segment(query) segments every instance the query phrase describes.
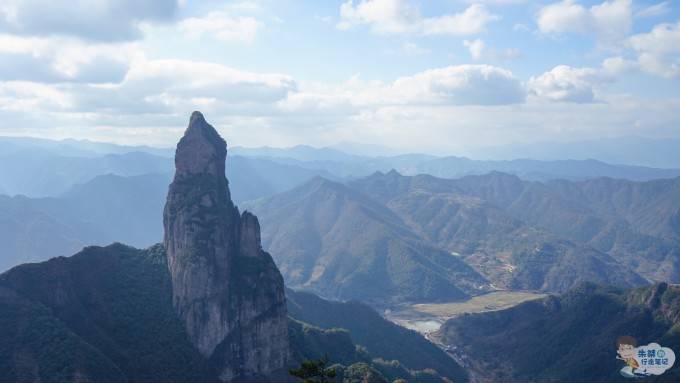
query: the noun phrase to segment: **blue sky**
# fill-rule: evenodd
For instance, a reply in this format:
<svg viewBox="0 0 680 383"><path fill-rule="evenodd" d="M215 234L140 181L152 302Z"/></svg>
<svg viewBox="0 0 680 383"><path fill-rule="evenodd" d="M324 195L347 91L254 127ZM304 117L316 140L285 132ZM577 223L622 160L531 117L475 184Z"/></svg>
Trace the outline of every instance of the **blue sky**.
<svg viewBox="0 0 680 383"><path fill-rule="evenodd" d="M80 138L138 144L171 145L180 135L190 112L199 108L232 144L250 146L328 145L342 141L380 144L406 150L452 152L469 147L540 141L567 141L618 136L680 137L680 6L669 1L400 0L308 1L281 0L227 1L56 0L47 5L37 0L7 0L0 7L0 135L25 135L52 138Z"/></svg>

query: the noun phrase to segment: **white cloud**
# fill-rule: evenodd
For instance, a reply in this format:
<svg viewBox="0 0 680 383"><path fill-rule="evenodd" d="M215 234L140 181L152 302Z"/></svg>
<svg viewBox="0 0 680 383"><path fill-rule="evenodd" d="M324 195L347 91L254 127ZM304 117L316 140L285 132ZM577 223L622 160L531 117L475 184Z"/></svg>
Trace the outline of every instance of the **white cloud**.
<svg viewBox="0 0 680 383"><path fill-rule="evenodd" d="M501 51L491 48L487 48L483 40L479 39L473 40L464 40L463 45L469 50L471 57L475 60L489 59L492 60L509 60L518 58L521 54L518 49L511 48Z"/></svg>
<svg viewBox="0 0 680 383"><path fill-rule="evenodd" d="M68 108L72 106L72 100L69 94L49 85L32 82L20 81L6 81L0 83L0 110L24 112L60 109Z"/></svg>
<svg viewBox="0 0 680 383"><path fill-rule="evenodd" d="M240 71L219 64L181 60L151 60L135 59L123 83L115 85L65 84L40 84L29 82L0 82L0 117L5 123L0 128L3 134L38 135L44 137L78 137L122 142L172 145L180 135L190 112L195 109L202 109L208 118L233 144L252 145L292 145L302 143L325 145L344 140L371 142L380 141L387 145L416 150L453 150L455 145L491 145L520 140L538 140L596 136L647 133L669 134L680 117L680 99L644 102L624 97L616 98L593 90L597 103L551 102L550 97L557 100L574 99L574 92L552 89L542 97L533 96L525 100L526 91L519 80L508 70L486 65L465 65L431 69L396 79L392 82L362 81L358 76L337 87L321 84L298 84L288 75ZM604 69L570 68L564 76L554 69L551 73L563 83L578 84L565 87L588 87L581 82L609 81Z"/></svg>
<svg viewBox="0 0 680 383"><path fill-rule="evenodd" d="M339 87L309 86L300 89L292 77L283 74L245 72L214 63L179 60L154 60L136 59L132 64L123 81L118 84L97 85L77 83L42 84L34 82L9 81L0 83L0 116L10 113L34 113L45 120L64 121L92 126L110 126L115 125L139 127L158 126L197 109L226 118L271 118L295 121L294 125L337 124L373 110L390 106L427 107L454 107L470 105L488 106L523 103L526 93L520 81L507 70L487 65L463 65L432 69L396 79L392 83L363 82L356 77Z"/></svg>
<svg viewBox="0 0 680 383"><path fill-rule="evenodd" d="M277 103L277 108L284 112L295 114L319 115L321 114L325 115L348 116L354 114L356 109L349 97L345 94L341 93L317 91L311 90L312 91L292 92L284 99Z"/></svg>
<svg viewBox="0 0 680 383"><path fill-rule="evenodd" d="M423 27L423 34L428 35L466 35L477 34L483 32L487 24L500 19L500 17L489 12L486 7L480 4L473 4L466 9L461 13L454 14L422 19Z"/></svg>
<svg viewBox="0 0 680 383"><path fill-rule="evenodd" d="M543 74L537 77L532 77L528 84L531 94L536 96L540 99L555 102L590 103L596 101L596 90L602 84L612 80L603 71L593 68L575 68L564 65L560 65L555 67L550 71Z"/></svg>
<svg viewBox="0 0 680 383"><path fill-rule="evenodd" d="M473 4L460 13L446 14L435 17L423 17L417 7L404 0L361 0L356 4L353 0L349 0L340 6L340 21L336 26L343 31L359 25L369 25L374 32L382 34L450 35L468 35L482 33L488 24L499 19L499 16L490 13L484 5L478 4Z"/></svg>
<svg viewBox="0 0 680 383"><path fill-rule="evenodd" d="M176 3L123 0L72 1L0 0L0 107L1 133L86 137L133 142L174 144L191 110L201 109L229 139L252 145L309 143L326 144L342 140L383 141L390 145L420 149L454 142L491 144L511 140L653 132L672 132L680 118L680 100L668 98L646 102L605 92L607 84L634 68L665 77L680 76L680 23L660 24L648 32L625 38L630 31L630 2L623 0L600 0L592 7L571 0L552 4L538 12L539 31L551 35L578 34L595 36L599 42L618 40L628 50L614 53L597 68L556 67L523 83L511 71L492 65L459 65L429 69L387 81L362 80L357 76L340 85L299 83L286 74L240 70L216 63L164 58L191 57L193 53L219 61L226 56L184 49L196 45L181 38L181 32L214 44L216 40L243 42L256 41L270 15L255 2L238 2L198 16L189 2L181 12L194 15L175 24L145 28L149 22L174 20ZM338 28L366 27L377 33L393 35L394 53L418 55L430 52L415 37L429 35L466 36L463 44L475 60L501 60L517 57L519 51L495 49L488 39L476 35L500 18L488 8L523 0L477 0L450 2L464 5L458 10L438 15L422 14L415 0L343 0ZM663 2L637 12L636 17L653 17L667 11L671 2ZM166 50L160 44L182 40ZM530 30L525 25L516 24L515 30ZM134 40L149 31L148 40Z"/></svg>
<svg viewBox="0 0 680 383"><path fill-rule="evenodd" d="M198 37L206 35L222 41L233 42L253 42L258 32L264 25L252 16L233 16L226 12L222 11L215 11L209 13L202 17L194 17L183 20L179 25L181 31L191 37Z"/></svg>
<svg viewBox="0 0 680 383"><path fill-rule="evenodd" d="M468 48L470 54L474 60L478 60L482 58L484 52L485 46L484 40L479 39L474 40L464 40L463 45Z"/></svg>
<svg viewBox="0 0 680 383"><path fill-rule="evenodd" d="M388 84L377 82L363 82L356 76L339 88L319 89L310 92L303 89L299 93L291 94L279 104L286 110L298 112L314 109L324 109L352 106L356 112L366 109L390 106L435 106L446 107L466 105L493 105L514 104L524 102L526 91L520 81L508 70L488 65L458 65L431 69L408 76L403 76Z"/></svg>
<svg viewBox="0 0 680 383"><path fill-rule="evenodd" d="M392 91L411 103L429 103L451 105L496 105L520 103L524 101L525 92L519 80L508 70L488 65L460 65L428 70L411 76L398 78L392 85Z"/></svg>
<svg viewBox="0 0 680 383"><path fill-rule="evenodd" d="M140 25L145 22L160 22L172 20L178 8L178 0L52 0L48 1L38 0L4 0L0 10L0 31L16 34L34 36L72 36L87 40L104 41L117 41L137 39L141 37Z"/></svg>
<svg viewBox="0 0 680 383"><path fill-rule="evenodd" d="M588 18L588 11L581 5L571 0L564 0L564 1L548 5L539 10L537 21L539 29L542 33L551 34L576 33L586 33L589 25Z"/></svg>
<svg viewBox="0 0 680 383"><path fill-rule="evenodd" d="M637 68L637 63L622 57L611 57L603 60L602 67L603 73L611 78L615 78L632 70Z"/></svg>
<svg viewBox="0 0 680 383"><path fill-rule="evenodd" d="M201 109L212 112L249 114L275 112L274 104L296 90L296 84L290 76L270 73L257 73L241 71L218 64L183 60L135 60L122 83L97 85L77 83L42 84L36 82L14 81L0 82L0 101L0 110L21 110L26 113L50 112L65 115L80 115L93 116L97 121L120 120L134 115L143 116L145 121L163 121L165 116L189 112L193 109Z"/></svg>
<svg viewBox="0 0 680 383"><path fill-rule="evenodd" d="M644 33L635 35L630 38L630 44L637 56L637 60L639 67L644 71L656 75L667 77L675 77L680 75L680 22L675 23L665 23L657 25L648 33Z"/></svg>
<svg viewBox="0 0 680 383"><path fill-rule="evenodd" d="M420 17L419 11L414 7L400 0L363 0L355 6L354 1L350 0L340 5L340 21L337 26L340 30L345 30L361 24L369 24L375 32L387 34L410 33L414 33L418 32Z"/></svg>
<svg viewBox="0 0 680 383"><path fill-rule="evenodd" d="M262 105L270 105L286 97L288 92L296 90L296 83L290 76L278 74L240 71L220 64L183 60L153 60L137 62L133 65L122 83L112 87L89 88L78 92L77 97L82 111L97 110L116 110L121 113L165 113L192 108L231 111L257 110Z"/></svg>
<svg viewBox="0 0 680 383"><path fill-rule="evenodd" d="M609 45L619 43L630 32L632 25L632 13L631 0L610 0L586 9L583 5L573 0L565 0L545 6L538 11L537 22L539 31L545 34L558 35L572 33L584 35L594 33L601 44Z"/></svg>
<svg viewBox="0 0 680 383"><path fill-rule="evenodd" d="M616 42L624 38L630 31L632 27L632 0L613 0L611 1L606 1L599 5L591 6L590 11L595 30L600 39L609 42Z"/></svg>
<svg viewBox="0 0 680 383"><path fill-rule="evenodd" d="M23 37L11 35L0 34L0 80L13 81L64 82L116 83L121 81L127 71L128 66L127 62L133 58L135 49L132 44L85 44L75 39L55 37Z"/></svg>
<svg viewBox="0 0 680 383"><path fill-rule="evenodd" d="M489 106L469 106L447 107L407 105L403 106L387 106L363 111L351 119L323 130L328 140L316 144L327 144L344 140L351 140L359 142L379 142L384 145L416 151L431 150L446 154L459 153L475 146L486 147L514 142L537 142L595 138L605 136L638 135L672 135L680 117L680 99L644 102L624 97L608 98L600 103L552 103L537 99L530 99L524 104ZM312 134L313 138L301 137L298 142L311 142L302 140L315 140L320 136Z"/></svg>
<svg viewBox="0 0 680 383"><path fill-rule="evenodd" d="M642 9L635 13L635 17L644 18L649 18L661 16L666 14L671 11L670 6L670 1L662 1L662 2L646 7Z"/></svg>

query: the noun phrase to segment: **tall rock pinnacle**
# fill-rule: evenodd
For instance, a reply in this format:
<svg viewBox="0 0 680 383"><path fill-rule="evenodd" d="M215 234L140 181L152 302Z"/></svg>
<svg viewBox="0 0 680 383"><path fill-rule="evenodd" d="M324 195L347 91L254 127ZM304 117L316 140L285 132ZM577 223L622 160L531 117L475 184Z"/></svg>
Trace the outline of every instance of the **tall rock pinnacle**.
<svg viewBox="0 0 680 383"><path fill-rule="evenodd" d="M198 350L220 370L220 380L225 382L258 381L279 381L273 377L285 370L288 356L287 318L283 280L270 255L261 249L259 223L255 216L247 212L241 214L231 200L227 180L225 176L226 143L200 112L194 112L184 135L178 144L175 157L176 173L169 190L164 213L165 244L172 281L174 306L185 324L189 337Z"/></svg>

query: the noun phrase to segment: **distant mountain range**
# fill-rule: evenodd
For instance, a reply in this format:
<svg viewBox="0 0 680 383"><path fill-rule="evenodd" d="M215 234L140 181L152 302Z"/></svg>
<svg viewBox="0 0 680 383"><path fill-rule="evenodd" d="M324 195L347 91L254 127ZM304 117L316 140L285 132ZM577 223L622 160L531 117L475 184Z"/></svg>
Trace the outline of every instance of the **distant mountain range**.
<svg viewBox="0 0 680 383"><path fill-rule="evenodd" d="M579 182L551 181L546 183L528 182L501 174L493 174L488 176L464 178L454 182L464 189L466 193L478 196L503 209L516 218L606 253L650 279L660 281L678 281L680 266L680 228L678 216L680 211L680 179L658 180L640 183L614 179L596 179Z"/></svg>
<svg viewBox="0 0 680 383"><path fill-rule="evenodd" d="M563 170L554 163L514 161L503 164L540 164L547 174L580 174L579 181L559 180L530 181L515 175L497 172L452 179L425 175L407 176L395 171L373 173L363 178L350 175L393 165L414 173L428 168L431 173L459 174L472 170L443 165L461 160L421 155L367 158L327 148L298 147L290 149L232 149L226 164L234 200L264 218L263 241L291 286L308 289L331 299L358 299L386 304L410 301L459 300L497 288L563 292L584 280L629 287L652 281L680 282L680 178L659 179L642 182L589 176L599 174L592 162L566 161L579 171ZM82 156L64 157L71 143L27 142L4 154L9 160L3 164L11 173L0 173L0 183L11 190L26 189L40 194L63 189L55 198L0 197L0 223L6 250L0 262L0 270L14 265L73 253L87 244L102 245L120 240L144 248L162 239L159 219L173 164L171 158L143 152L125 152L125 147L93 145L77 146ZM622 171L634 179L672 171L603 165L604 172ZM488 163L462 159L463 163L486 172ZM43 154L23 163L19 160L34 151ZM45 178L29 175L42 166ZM528 172L530 166L511 168Z"/></svg>
<svg viewBox="0 0 680 383"><path fill-rule="evenodd" d="M83 183L72 184L76 179L66 182L57 181L65 188L70 185L69 189L55 197L33 198L22 196L9 197L0 194L0 239L5 245L0 261L0 271L21 263L41 261L55 256L73 254L87 245L106 245L120 240L137 247L147 247L163 239L161 222L163 203L171 178L171 173L150 173L133 176L124 176L113 174L99 175ZM227 171L232 182L232 197L237 203L244 200L270 196L283 191L325 172L297 168L265 160L244 158L235 156L227 161ZM77 159L87 164L89 159Z"/></svg>
<svg viewBox="0 0 680 383"><path fill-rule="evenodd" d="M69 155L62 147L57 150L45 149L41 146L21 146L19 150L0 152L0 190L6 195L22 195L33 198L48 197L61 197L71 189L102 175L133 176L149 174L170 174L174 166L172 158L145 152L124 152L125 147L119 148L116 154L80 153L82 155ZM333 179L337 177L323 170L308 169L264 159L231 156L227 162L227 172L235 183L234 198L237 202L268 196L291 188L315 176L320 175ZM0 147L4 142L0 138Z"/></svg>
<svg viewBox="0 0 680 383"><path fill-rule="evenodd" d="M494 171L503 172L516 175L524 179L541 181L557 179L580 180L602 177L607 177L643 181L662 178L671 178L680 176L680 169L668 169L629 165L615 165L592 159L574 160L543 160L524 159L502 160L473 160L465 157L447 156L443 157L421 154L406 154L390 156L366 156L352 155L330 148L315 148L304 146L297 146L288 149L270 148L237 148L233 151L239 155L256 158L263 158L308 169L324 170L339 177L354 178L366 176L378 171L386 172L393 169L405 175L427 174L444 178L457 178L469 175L479 175Z"/></svg>
<svg viewBox="0 0 680 383"><path fill-rule="evenodd" d="M385 174L381 173L350 183L350 185L379 200L397 214L428 242L459 256L490 280L496 288L529 290L566 291L580 281L596 281L609 284L627 286L644 283L643 279L620 264L608 254L583 244L565 239L559 231L550 231L514 216L495 202L472 192L478 190L475 186L470 187L469 181L475 181L476 177L468 177L457 180L449 180L426 176L407 177L392 172ZM480 178L491 184L504 177L518 181L522 186L530 183L519 178L498 173L491 173ZM499 193L511 193L515 190L508 184L499 188Z"/></svg>
<svg viewBox="0 0 680 383"><path fill-rule="evenodd" d="M680 153L677 149L680 145L680 138L656 138L633 136L624 136L622 137L603 138L562 143L556 142L539 142L524 144L512 144L489 147L476 148L465 151L465 155L480 159L501 160L517 158L531 158L541 160L549 160L572 159L576 160L595 159L605 162L617 164L637 165L662 168L680 168Z"/></svg>
<svg viewBox="0 0 680 383"><path fill-rule="evenodd" d="M680 247L679 243L680 179L639 182L605 179L582 181L530 182L511 175L495 173L452 180L423 175L410 177L391 172L342 183L317 177L289 191L241 204L263 218L263 244L273 255L289 286L311 290L328 298L364 300L388 304L406 301L458 300L496 288L565 291L584 280L629 287L652 281L680 282ZM105 244L119 240L143 247L157 242L163 236L159 219L170 175L113 176L100 176L57 198L0 197L0 221L5 248L0 269L74 252L88 244ZM233 195L248 195L238 184L263 185L247 171L239 172L235 168L232 180ZM297 182L311 175L303 173Z"/></svg>
<svg viewBox="0 0 680 383"><path fill-rule="evenodd" d="M605 177L642 181L680 176L680 165L675 169L668 169L629 165L615 165L586 158L575 160L553 160L542 161L531 159L495 160L473 160L463 157L447 156L443 157L421 154L385 155L386 151L375 148L376 152L369 155L350 154L336 148L347 148L352 153L365 153L370 147L361 146L366 150L356 151L356 145L346 145L329 148L315 148L307 146L298 146L290 148L231 148L230 154L234 164L228 164L228 171L241 168L255 174L248 178L250 184L244 183L242 188L248 192L239 201L251 199L265 194L269 195L294 187L316 175L336 180L365 177L377 171L385 172L394 169L405 175L427 174L443 178L457 178L468 175L482 175L494 170L516 175L524 179L541 181L557 179L578 180ZM129 176L153 173L169 173L172 168L172 149L143 146L128 146L73 140L56 141L30 138L0 137L0 193L8 195L24 195L30 197L57 197L79 183L84 183L99 175L110 174Z"/></svg>
<svg viewBox="0 0 680 383"><path fill-rule="evenodd" d="M61 140L55 140L27 137L6 137L0 137L0 153L7 154L23 153L30 152L71 157L84 157L89 158L98 157L110 154L122 154L134 152L142 152L159 156L172 158L174 155L175 148L160 148L142 145L138 146L121 145L103 142L98 142L86 140L67 139Z"/></svg>
<svg viewBox="0 0 680 383"><path fill-rule="evenodd" d="M172 161L167 158L141 152L133 152L121 154L109 154L99 157L68 157L44 152L38 153L32 151L9 154L0 153L0 186L10 195L22 195L30 197L58 197L76 185L87 182L100 175L113 174L121 176L132 176L156 173L169 173L172 168Z"/></svg>
<svg viewBox="0 0 680 383"><path fill-rule="evenodd" d="M476 184L482 181L499 187L494 196L512 198L518 189L531 187L533 183L499 173L453 180L424 176L408 177L393 171L342 184L317 178L291 191L243 205L263 218L262 234L263 246L271 252L289 286L308 289L333 299L359 299L385 304L404 302L456 300L499 288L563 292L586 280L620 286L633 286L647 283L645 278L674 279L676 274L660 275L626 261L636 259L642 264L641 255L633 251L610 254L586 243L570 239L558 231L517 217L505 206L482 198L483 189ZM663 244L664 238L654 237L650 243ZM671 253L668 260L679 260ZM567 214L558 210L553 214Z"/></svg>
<svg viewBox="0 0 680 383"><path fill-rule="evenodd" d="M344 185L318 177L301 186L282 194L243 205L263 219L263 246L271 252L289 286L310 289L324 296L336 299L357 299L378 303L412 301L460 300L491 289L486 279L458 258L425 242L408 227L394 212L363 194Z"/></svg>
<svg viewBox="0 0 680 383"><path fill-rule="evenodd" d="M680 153L676 150L680 145L680 138L656 138L633 136L623 136L567 142L540 142L479 147L465 147L450 154L440 152L437 157L455 156L475 158L481 160L506 161L514 159L533 159L542 161L575 160L586 160L593 159L604 163L671 169L680 169ZM75 139L53 140L24 137L0 137L0 153L6 153L14 150L32 148L66 156L93 157L109 154L122 154L132 152L144 152L170 158L174 155L174 147L164 148L140 145L123 145ZM231 147L234 154L249 156L285 157L308 161L319 160L336 160L346 156L363 157L397 157L410 152L378 145L349 142L341 142L324 148L316 148L304 145L285 148L262 147L258 148Z"/></svg>
<svg viewBox="0 0 680 383"><path fill-rule="evenodd" d="M113 175L105 175L97 177L85 184L78 185L59 198L43 198L33 199L21 196L15 197L0 196L0 239L5 246L0 259L0 270L4 270L21 263L41 261L51 257L73 254L88 245L103 245L122 240L136 246L146 247L158 242L162 237L162 227L160 223L163 207L163 196L167 191L170 175L148 175L129 177L124 177Z"/></svg>

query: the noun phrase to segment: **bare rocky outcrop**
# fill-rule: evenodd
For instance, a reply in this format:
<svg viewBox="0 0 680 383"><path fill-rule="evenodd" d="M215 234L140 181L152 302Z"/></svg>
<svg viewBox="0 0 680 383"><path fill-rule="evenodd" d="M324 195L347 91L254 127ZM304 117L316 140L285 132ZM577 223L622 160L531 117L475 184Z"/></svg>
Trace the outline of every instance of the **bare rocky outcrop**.
<svg viewBox="0 0 680 383"><path fill-rule="evenodd" d="M231 201L228 184L225 174L226 143L199 112L194 112L184 136L178 144L175 157L176 173L169 190L164 213L165 245L173 289L173 304L184 323L190 339L200 352L217 366L222 382L258 381L280 381L278 376L284 373L289 353L286 307L283 280L270 255L262 250L260 240L260 228L257 217L247 212L241 214Z"/></svg>

